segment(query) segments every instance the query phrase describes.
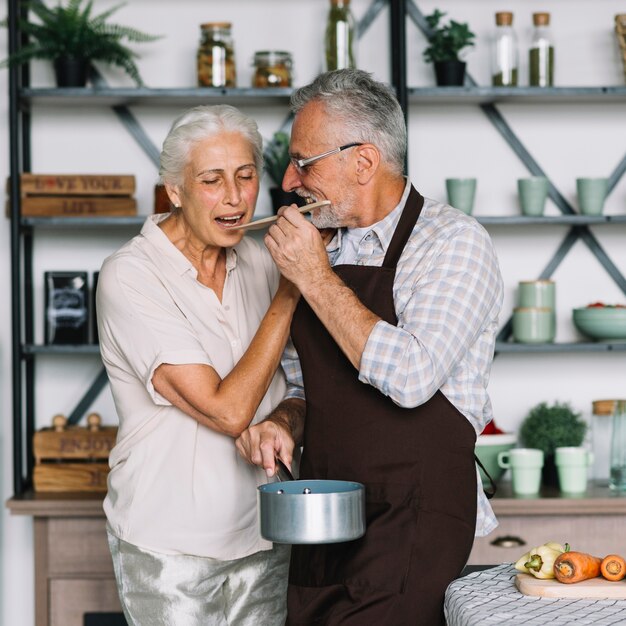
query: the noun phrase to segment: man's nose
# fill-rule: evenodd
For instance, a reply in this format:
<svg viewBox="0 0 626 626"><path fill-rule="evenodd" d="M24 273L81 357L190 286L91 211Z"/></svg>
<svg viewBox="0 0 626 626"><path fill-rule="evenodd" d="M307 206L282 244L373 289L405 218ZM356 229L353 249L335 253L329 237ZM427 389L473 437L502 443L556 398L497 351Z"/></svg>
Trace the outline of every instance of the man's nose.
<svg viewBox="0 0 626 626"><path fill-rule="evenodd" d="M298 173L294 165L290 162L285 172L282 182L282 189L287 192L295 191L298 187L302 186L302 182Z"/></svg>

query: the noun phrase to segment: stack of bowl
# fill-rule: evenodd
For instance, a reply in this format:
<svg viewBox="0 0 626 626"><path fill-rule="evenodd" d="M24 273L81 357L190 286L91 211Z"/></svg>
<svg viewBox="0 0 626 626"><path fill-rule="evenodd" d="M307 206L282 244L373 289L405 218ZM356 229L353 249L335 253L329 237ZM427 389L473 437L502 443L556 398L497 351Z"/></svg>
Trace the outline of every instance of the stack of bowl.
<svg viewBox="0 0 626 626"><path fill-rule="evenodd" d="M546 343L554 341L556 330L555 299L555 283L550 280L534 280L532 281L520 281L518 287L518 305L513 312L512 324L513 336L516 342L525 343Z"/></svg>

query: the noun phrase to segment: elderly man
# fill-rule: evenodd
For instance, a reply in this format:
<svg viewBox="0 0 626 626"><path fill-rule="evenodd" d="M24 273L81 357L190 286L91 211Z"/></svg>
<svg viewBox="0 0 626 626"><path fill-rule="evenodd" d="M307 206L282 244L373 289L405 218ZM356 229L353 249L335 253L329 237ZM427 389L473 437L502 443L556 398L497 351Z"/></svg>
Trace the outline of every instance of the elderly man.
<svg viewBox="0 0 626 626"><path fill-rule="evenodd" d="M311 224L292 206L281 210L281 216L264 240L281 273L298 287L303 297L296 311L283 363L289 386L286 398L265 421L244 432L237 443L241 454L273 475L276 455L290 464L294 446L303 445L300 478L354 480L366 486L367 533L362 539L338 544L293 546L288 597L288 624L390 625L443 624L444 590L465 566L475 534L485 535L497 525L476 473L474 441L492 415L487 387L502 296L502 282L495 253L487 233L474 219L449 206L422 197L403 175L407 133L401 108L390 89L360 70L340 70L324 74L292 95L294 118L291 140L291 161L282 186L314 200L329 199L332 206L314 210Z"/></svg>

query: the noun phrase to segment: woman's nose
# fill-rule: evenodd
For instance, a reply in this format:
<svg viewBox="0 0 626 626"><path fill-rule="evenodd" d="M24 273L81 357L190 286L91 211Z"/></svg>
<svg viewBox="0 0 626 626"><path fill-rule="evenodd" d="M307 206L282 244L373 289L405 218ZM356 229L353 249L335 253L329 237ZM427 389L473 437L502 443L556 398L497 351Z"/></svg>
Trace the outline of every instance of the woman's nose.
<svg viewBox="0 0 626 626"><path fill-rule="evenodd" d="M237 205L241 198L241 194L237 182L228 180L225 186L225 201L231 204Z"/></svg>

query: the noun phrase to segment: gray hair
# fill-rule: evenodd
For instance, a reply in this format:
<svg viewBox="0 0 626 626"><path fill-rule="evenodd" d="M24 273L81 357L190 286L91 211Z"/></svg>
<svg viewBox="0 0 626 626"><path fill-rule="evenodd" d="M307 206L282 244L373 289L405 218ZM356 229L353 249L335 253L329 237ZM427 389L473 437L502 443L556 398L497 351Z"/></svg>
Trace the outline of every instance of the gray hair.
<svg viewBox="0 0 626 626"><path fill-rule="evenodd" d="M263 162L263 141L255 121L231 105L201 105L187 110L174 121L164 141L160 157L160 167L159 172L161 184L182 185L184 169L188 159L189 154L195 143L223 132L238 132L249 142L253 151L254 161L258 171L262 172Z"/></svg>
<svg viewBox="0 0 626 626"><path fill-rule="evenodd" d="M403 112L393 92L390 87L373 79L371 74L357 69L342 69L321 74L311 83L295 91L291 97L291 110L295 115L312 100L323 102L328 113L344 122L350 135L340 140L346 143L358 141L375 144L380 151L385 162L396 174L403 174L407 145L407 131Z"/></svg>

